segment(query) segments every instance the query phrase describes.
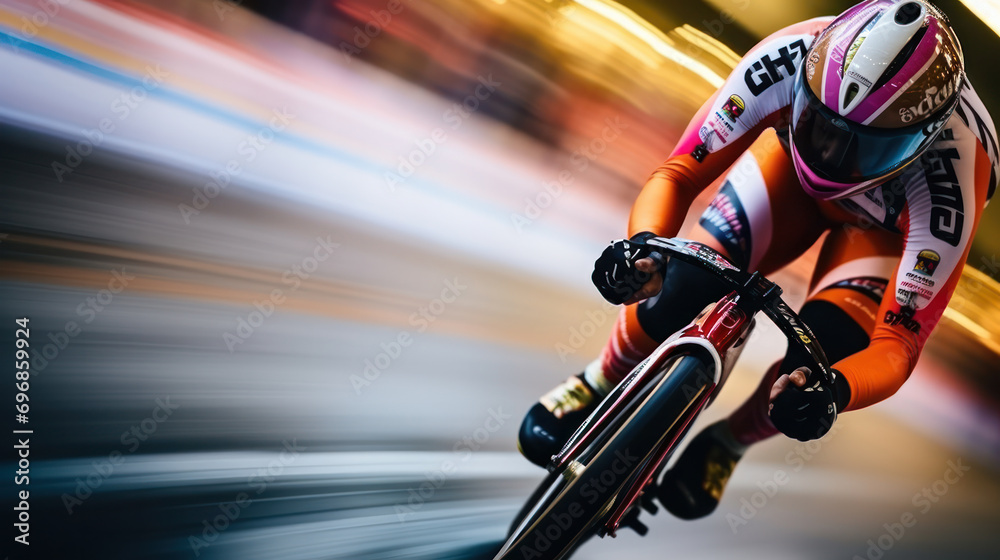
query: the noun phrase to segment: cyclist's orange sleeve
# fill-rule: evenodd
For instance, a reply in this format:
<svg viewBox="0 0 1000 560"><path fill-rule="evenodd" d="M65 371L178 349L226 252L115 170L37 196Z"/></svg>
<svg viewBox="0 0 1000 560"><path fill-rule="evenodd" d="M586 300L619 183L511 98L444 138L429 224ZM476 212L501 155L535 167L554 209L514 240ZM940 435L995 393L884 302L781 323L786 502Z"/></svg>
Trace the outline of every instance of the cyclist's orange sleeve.
<svg viewBox="0 0 1000 560"><path fill-rule="evenodd" d="M681 141L666 161L653 172L641 190L631 210L628 227L628 237L645 230L663 237L673 237L678 234L688 211L697 196L726 171L766 128L771 127L779 114L773 114L748 132L717 151L705 154L701 163L692 154L701 143L697 133L707 114L713 110L720 92L716 92L702 107L684 134ZM699 142L693 143L692 137Z"/></svg>
<svg viewBox="0 0 1000 560"><path fill-rule="evenodd" d="M937 143L923 158L925 172L913 174L905 192L906 204L898 223L905 235L905 248L899 264L890 281L876 318L876 325L867 348L836 363L833 367L843 374L851 388L851 398L846 410L863 408L887 398L896 392L911 374L926 340L942 316L960 279L979 221L996 180L994 163L968 127L955 123L945 140Z"/></svg>
<svg viewBox="0 0 1000 560"><path fill-rule="evenodd" d="M654 171L643 187L631 211L628 230L629 237L645 230L667 238L678 234L690 206L698 195L728 169L765 129L777 125L781 115L786 114L791 101L795 71L803 61L817 33L828 25L832 18L816 18L787 27L765 38L746 54L719 89L700 109L687 127L679 142L667 160Z"/></svg>

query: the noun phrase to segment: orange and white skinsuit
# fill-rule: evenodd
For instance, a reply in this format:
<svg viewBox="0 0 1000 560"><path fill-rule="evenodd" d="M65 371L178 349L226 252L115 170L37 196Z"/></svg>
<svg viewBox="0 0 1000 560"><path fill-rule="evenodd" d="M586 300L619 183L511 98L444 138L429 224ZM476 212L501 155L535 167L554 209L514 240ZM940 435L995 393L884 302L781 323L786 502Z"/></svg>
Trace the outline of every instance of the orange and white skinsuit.
<svg viewBox="0 0 1000 560"><path fill-rule="evenodd" d="M800 186L787 150L787 131L794 76L815 37L833 18L819 18L787 27L762 41L744 57L725 83L700 109L669 158L652 174L636 200L630 216L628 236L647 231L666 237L677 236L687 211L697 195L731 166L720 190L694 230L684 235L721 251L742 268L769 274L797 258L827 231L801 314L823 345L835 369L842 373L851 389L847 411L868 406L894 394L911 374L926 340L940 318L958 283L979 219L997 183L1000 162L994 125L979 98L967 80L957 109L934 144L902 174L865 193L844 200L823 202L810 198ZM721 293L706 294L704 278L689 270L668 270L661 294L623 309L600 359L603 386L616 383L663 340ZM777 433L767 416L768 394L777 376L797 367L787 358L770 369L755 393L732 415L730 424L738 440L748 444Z"/></svg>

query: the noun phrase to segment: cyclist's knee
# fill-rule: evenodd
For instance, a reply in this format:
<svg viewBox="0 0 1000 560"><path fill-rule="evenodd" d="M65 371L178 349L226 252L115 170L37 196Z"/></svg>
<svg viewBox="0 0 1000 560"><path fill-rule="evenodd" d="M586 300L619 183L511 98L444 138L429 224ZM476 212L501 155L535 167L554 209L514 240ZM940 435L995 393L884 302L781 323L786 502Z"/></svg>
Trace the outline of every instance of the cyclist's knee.
<svg viewBox="0 0 1000 560"><path fill-rule="evenodd" d="M870 343L869 332L852 315L839 306L829 301L821 299L808 300L799 312L799 316L810 328L822 347L831 365L866 348ZM795 355L794 348L791 346L780 367L780 374L789 373L801 364L801 360Z"/></svg>
<svg viewBox="0 0 1000 560"><path fill-rule="evenodd" d="M687 324L707 305L720 298L731 290L713 274L673 258L668 264L664 276L663 289L658 295L639 304L636 310L636 316L641 327L653 340L662 341Z"/></svg>

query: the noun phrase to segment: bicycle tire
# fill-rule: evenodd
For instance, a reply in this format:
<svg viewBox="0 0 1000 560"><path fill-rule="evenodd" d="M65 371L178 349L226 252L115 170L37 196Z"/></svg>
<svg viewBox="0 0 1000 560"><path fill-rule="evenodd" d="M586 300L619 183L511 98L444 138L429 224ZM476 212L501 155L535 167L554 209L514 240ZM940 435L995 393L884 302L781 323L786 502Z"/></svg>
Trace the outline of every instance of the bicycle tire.
<svg viewBox="0 0 1000 560"><path fill-rule="evenodd" d="M630 415L627 421L598 448L585 450L578 461L582 466L568 477L562 472L550 474L533 494L542 498L519 520L515 520L515 528L494 560L559 560L568 557L594 530L613 505L616 497L626 485L631 483L640 467L648 461L660 442L674 430L683 427L678 425L704 391L712 384L714 363L709 356L699 353L678 355L663 365L636 404L622 413ZM615 463L625 463L624 472L620 472Z"/></svg>

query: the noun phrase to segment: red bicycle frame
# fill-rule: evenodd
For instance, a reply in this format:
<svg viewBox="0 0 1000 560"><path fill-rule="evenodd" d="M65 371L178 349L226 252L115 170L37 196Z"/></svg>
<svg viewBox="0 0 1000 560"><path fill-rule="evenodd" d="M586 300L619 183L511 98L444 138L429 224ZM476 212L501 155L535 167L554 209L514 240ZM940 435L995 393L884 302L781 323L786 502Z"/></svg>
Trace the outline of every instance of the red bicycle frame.
<svg viewBox="0 0 1000 560"><path fill-rule="evenodd" d="M585 449L596 441L600 434L606 433L617 413L643 391L657 372L670 360L686 353L697 352L707 353L714 364L713 372L706 371L703 385L691 388L694 393L691 403L672 426L665 427L664 436L650 460L645 463L628 489L616 503L603 527L603 532L614 536L624 517L640 498L643 490L669 457L674 447L686 432L700 410L710 402L726 379L754 323L752 314L740 308L740 297L734 292L707 308L689 325L665 341L623 381L602 407L604 412L595 416L597 420L583 424L550 464L549 471L560 470L567 467L580 450Z"/></svg>
<svg viewBox="0 0 1000 560"><path fill-rule="evenodd" d="M603 506L606 510L593 511L593 523L586 529L613 536L622 524L641 530L630 519L647 487L666 465L677 444L686 434L700 411L710 403L726 380L754 325L756 313L763 312L779 329L789 342L789 351L795 351L817 376L829 384L833 384L833 374L823 351L810 330L781 298L782 289L759 274L741 271L720 254L707 246L683 239L650 238L644 244L660 256L688 263L712 273L732 290L730 294L709 305L688 325L666 340L609 393L548 464L550 475L537 492L543 492L535 508L519 520L501 554L535 531L546 514L538 508L551 507L549 493L554 492L551 504L561 503L560 477L573 481L584 474L592 458L591 450L600 451L645 408L643 404L656 397L658 406L664 406L663 396L671 397L680 390L668 413L656 417L667 425L644 428L658 430L655 441L647 441L642 461ZM704 376L690 366L696 363L705 365Z"/></svg>

